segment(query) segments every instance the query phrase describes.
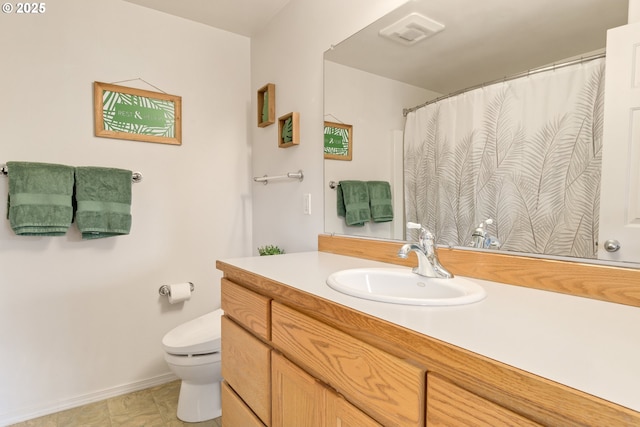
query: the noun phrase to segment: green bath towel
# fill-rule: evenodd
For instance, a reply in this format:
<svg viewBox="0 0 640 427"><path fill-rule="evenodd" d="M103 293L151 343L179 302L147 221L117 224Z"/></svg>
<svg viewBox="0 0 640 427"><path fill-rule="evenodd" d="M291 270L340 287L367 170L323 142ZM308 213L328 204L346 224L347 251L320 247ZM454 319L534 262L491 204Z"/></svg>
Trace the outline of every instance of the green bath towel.
<svg viewBox="0 0 640 427"><path fill-rule="evenodd" d="M368 181L367 184L369 193L371 214L374 222L388 222L393 220L393 210L390 184L385 181Z"/></svg>
<svg viewBox="0 0 640 427"><path fill-rule="evenodd" d="M71 225L73 214L72 200L74 176L73 167L55 164L27 162L7 162L9 183L8 206L7 216L14 231L17 235L52 236L64 235Z"/></svg>
<svg viewBox="0 0 640 427"><path fill-rule="evenodd" d="M131 198L132 172L127 170L97 167L77 167L75 171L76 181L76 199L77 203L76 220L77 225L82 234L82 239L94 239L129 234L131 226Z"/></svg>
<svg viewBox="0 0 640 427"><path fill-rule="evenodd" d="M370 220L371 214L369 203L369 196L367 184L362 181L340 181L337 191L337 211L339 216L345 217L345 221L348 226L362 226Z"/></svg>

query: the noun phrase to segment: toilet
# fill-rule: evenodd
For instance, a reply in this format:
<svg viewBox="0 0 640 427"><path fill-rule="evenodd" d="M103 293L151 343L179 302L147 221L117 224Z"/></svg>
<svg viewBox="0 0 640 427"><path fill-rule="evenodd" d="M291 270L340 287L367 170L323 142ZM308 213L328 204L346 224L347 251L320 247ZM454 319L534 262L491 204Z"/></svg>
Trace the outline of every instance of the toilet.
<svg viewBox="0 0 640 427"><path fill-rule="evenodd" d="M182 380L179 396L177 416L180 420L187 422L199 422L219 417L222 413L220 396L222 379L221 370L221 318L224 313L221 308L182 324L169 331L162 339L162 343L165 353L165 360L172 372Z"/></svg>

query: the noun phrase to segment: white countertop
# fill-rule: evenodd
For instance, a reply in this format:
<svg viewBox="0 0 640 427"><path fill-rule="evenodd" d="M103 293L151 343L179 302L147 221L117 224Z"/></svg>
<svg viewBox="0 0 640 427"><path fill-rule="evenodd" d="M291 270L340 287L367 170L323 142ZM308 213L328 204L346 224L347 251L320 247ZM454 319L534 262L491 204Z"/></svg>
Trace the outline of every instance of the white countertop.
<svg viewBox="0 0 640 427"><path fill-rule="evenodd" d="M483 301L467 305L446 307L426 307L392 304L361 299L343 294L330 288L324 281L332 273L344 269L370 267L398 267L397 265L320 252L306 252L271 256L240 258L221 260L226 263L418 332L629 408L640 412L640 308L476 279L472 279L485 288L487 296Z"/></svg>

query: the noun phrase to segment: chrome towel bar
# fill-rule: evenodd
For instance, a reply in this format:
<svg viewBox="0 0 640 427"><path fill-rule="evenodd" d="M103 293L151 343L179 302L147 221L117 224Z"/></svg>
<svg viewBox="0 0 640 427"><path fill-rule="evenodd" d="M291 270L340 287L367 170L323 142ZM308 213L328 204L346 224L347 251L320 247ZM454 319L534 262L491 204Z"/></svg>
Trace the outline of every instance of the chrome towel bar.
<svg viewBox="0 0 640 427"><path fill-rule="evenodd" d="M143 177L142 173L140 172L132 172L132 182L134 183L138 183L142 181ZM8 176L9 171L7 166L8 165L4 164L0 167L0 171L4 176Z"/></svg>
<svg viewBox="0 0 640 427"><path fill-rule="evenodd" d="M299 181L303 181L304 177L302 169L297 172L292 172L285 174L287 175L269 176L265 175L261 177L255 177L252 179L256 182L263 182L265 186L269 183L267 182L271 180L288 179L286 178L298 179Z"/></svg>

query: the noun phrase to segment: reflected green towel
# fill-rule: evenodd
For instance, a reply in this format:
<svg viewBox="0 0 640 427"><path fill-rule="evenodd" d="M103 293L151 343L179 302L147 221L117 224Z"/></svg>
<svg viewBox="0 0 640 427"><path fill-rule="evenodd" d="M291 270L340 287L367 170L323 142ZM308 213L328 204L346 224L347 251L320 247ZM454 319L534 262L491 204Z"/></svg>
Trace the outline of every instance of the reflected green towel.
<svg viewBox="0 0 640 427"><path fill-rule="evenodd" d="M367 184L362 181L340 181L337 194L337 206L338 216L345 216L345 221L348 226L362 226L370 220L371 214L369 202L369 196Z"/></svg>
<svg viewBox="0 0 640 427"><path fill-rule="evenodd" d="M374 222L388 222L393 220L393 210L390 184L385 181L368 181L367 184L369 193L371 214L372 218Z"/></svg>
<svg viewBox="0 0 640 427"><path fill-rule="evenodd" d="M76 220L77 225L82 234L82 239L94 239L129 234L131 226L131 196L132 172L127 170L97 167L77 167L75 171L76 183L76 199L77 203Z"/></svg>
<svg viewBox="0 0 640 427"><path fill-rule="evenodd" d="M64 235L71 225L73 214L72 200L74 176L73 167L55 164L27 162L7 162L9 182L8 207L7 217L14 232L18 235L57 236Z"/></svg>

